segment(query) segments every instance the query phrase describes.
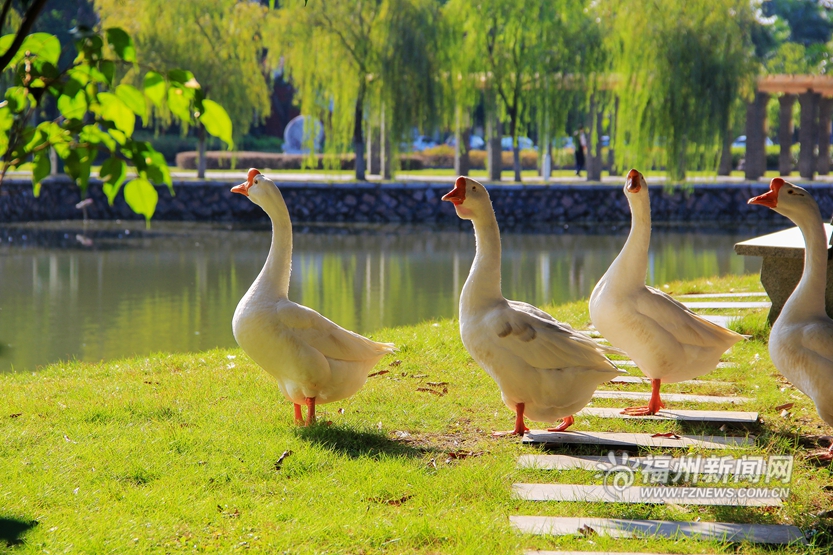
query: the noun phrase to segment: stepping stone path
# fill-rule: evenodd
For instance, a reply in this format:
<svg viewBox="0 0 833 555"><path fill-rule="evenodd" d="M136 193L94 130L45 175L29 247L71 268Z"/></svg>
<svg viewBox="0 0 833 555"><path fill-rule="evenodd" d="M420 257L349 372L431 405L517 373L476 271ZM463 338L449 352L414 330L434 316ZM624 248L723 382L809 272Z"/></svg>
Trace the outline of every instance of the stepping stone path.
<svg viewBox="0 0 833 555"><path fill-rule="evenodd" d="M519 532L540 535L596 535L620 538L680 537L731 542L747 541L755 543L808 545L804 535L796 526L623 519L527 516L510 516L510 524ZM766 497L741 497L727 488L713 487L708 494L704 488L665 486L659 495L656 488L633 486L632 482L612 488L602 485L517 483L512 485L514 498L531 501L569 501L599 503L640 503L686 505L724 505L749 507L782 506L782 499L774 493ZM524 435L523 444L568 445L594 445L608 449L616 447L637 450L641 448L730 449L754 445L754 437L708 436L683 436L659 434L578 431L556 432L533 430ZM656 457L621 457L621 463L604 456L542 455L522 455L518 461L519 468L542 470L594 470L600 472L621 469L627 472L667 470L674 475L681 470L702 474L733 475L741 471L734 465L722 468L703 464L699 458L696 467L690 468L691 460L687 457L686 468L681 469L681 457L667 457L661 464ZM602 418L629 418L660 421L664 420L754 424L759 420L756 412L724 411L664 410L653 416L631 417L621 414L622 408L585 407L578 415ZM771 303L763 301L703 301L707 299L766 297L766 293L745 293L728 293L677 295L690 309L739 310L769 308ZM673 402L729 403L738 404L753 400L745 397L664 394L663 399ZM593 398L648 400L651 396L648 392L597 391ZM611 380L612 384L646 384L651 380L638 376L622 376ZM724 326L735 316L707 314L706 319ZM729 386L731 383L688 380L687 385ZM569 555L583 552L527 551L528 555ZM634 361L615 361L619 367L635 367ZM586 332L597 341L604 341L596 331ZM720 363L720 367L733 367L733 363Z"/></svg>
<svg viewBox="0 0 833 555"><path fill-rule="evenodd" d="M554 484L513 484L513 498L530 501L602 502L609 503L631 503L690 505L713 505L759 507L782 507L781 498L776 496L758 497L741 497L736 495L738 491L727 488L720 488L720 496L713 495L715 490L693 487L661 487L661 494L655 493L658 488L650 487L631 486L617 489L596 485Z"/></svg>
<svg viewBox="0 0 833 555"><path fill-rule="evenodd" d="M590 536L595 534L619 538L640 538L656 536L668 538L683 536L694 539L732 542L747 541L758 543L808 545L802 531L794 526L778 525L737 524L714 522L685 522L646 520L558 517L510 516L510 524L516 529L525 533L541 535L579 535Z"/></svg>
<svg viewBox="0 0 833 555"><path fill-rule="evenodd" d="M753 400L749 398L737 396L724 396L726 397L685 394L662 393L662 400L669 402L689 402L741 404ZM652 395L648 392L616 391L597 390L593 395L593 398L636 400L641 400L648 401Z"/></svg>
<svg viewBox="0 0 833 555"><path fill-rule="evenodd" d="M530 430L523 436L522 444L551 444L596 445L609 447L630 448L648 447L653 448L686 448L695 447L703 449L724 449L728 447L749 446L754 446L754 439L743 437L721 436L683 436L673 435L669 437L661 434L614 432L570 431L562 432L552 432L540 430Z"/></svg>
<svg viewBox="0 0 833 555"><path fill-rule="evenodd" d="M753 424L757 422L759 416L757 412L726 411L708 411L665 409L660 410L657 414L645 416L634 416L623 414L621 408L606 408L586 407L575 415L580 416L587 416L599 418L615 418L641 420L666 420L698 422L737 423Z"/></svg>

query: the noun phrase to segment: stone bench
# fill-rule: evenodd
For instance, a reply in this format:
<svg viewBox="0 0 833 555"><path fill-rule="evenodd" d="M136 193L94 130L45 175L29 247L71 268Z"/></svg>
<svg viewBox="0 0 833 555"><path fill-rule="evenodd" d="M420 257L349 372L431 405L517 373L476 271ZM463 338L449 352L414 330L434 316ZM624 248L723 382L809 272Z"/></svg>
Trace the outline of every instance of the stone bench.
<svg viewBox="0 0 833 555"><path fill-rule="evenodd" d="M754 238L735 244L734 249L737 254L747 256L762 256L761 282L769 296L772 304L768 316L770 324L774 323L788 298L797 285L803 272L804 262L804 239L798 227L788 229ZM826 312L833 317L833 250L828 242L827 282L825 296ZM825 234L830 238L833 226L825 223Z"/></svg>

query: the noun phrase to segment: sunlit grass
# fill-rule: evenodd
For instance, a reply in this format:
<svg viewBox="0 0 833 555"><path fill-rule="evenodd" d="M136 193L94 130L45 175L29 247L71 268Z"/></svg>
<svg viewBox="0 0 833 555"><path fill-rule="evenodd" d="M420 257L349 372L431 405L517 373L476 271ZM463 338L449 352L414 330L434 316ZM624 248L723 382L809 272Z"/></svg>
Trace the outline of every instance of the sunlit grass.
<svg viewBox="0 0 833 555"><path fill-rule="evenodd" d="M563 473L516 469L517 456L540 449L522 446L518 439L492 439L490 431L512 427L513 414L503 406L496 384L472 361L460 343L456 320L445 320L374 332L373 339L396 342L400 350L379 363L365 387L350 400L318 407L320 420L332 422L304 430L293 426L291 405L282 398L273 380L237 349L179 355L164 354L95 364L75 362L55 364L39 372L0 375L0 462L0 517L37 522L12 553L128 553L231 552L237 549L274 553L521 553L526 549L600 550L689 553L735 552L731 546L687 540L530 537L510 530L509 515L588 516L795 524L816 533L811 553L828 553L831 531L816 514L833 504L831 471L803 458L814 446L814 436L831 432L818 417L811 402L778 374L768 357L765 342L756 338L738 344L723 358L738 366L717 369L703 379L730 382L729 386L673 384L667 391L754 397L742 410L759 410L763 423L749 428L730 428L726 434L755 434L757 445L717 455L797 454L789 501L778 509L523 502L511 499L512 482L601 483L593 472L573 471ZM633 431L722 434L713 426L577 418L575 430ZM680 293L761 290L756 276L731 277L669 283L667 290ZM581 330L589 327L586 300L548 308L555 316ZM739 553L773 553L763 547L742 544ZM599 399L593 406L624 406L620 401ZM646 386L608 386L604 388L648 391ZM676 408L716 409L716 405L690 404ZM786 418L776 406L794 402ZM605 451L582 448L572 452L601 454ZM777 552L804 553L804 549L780 548Z"/></svg>

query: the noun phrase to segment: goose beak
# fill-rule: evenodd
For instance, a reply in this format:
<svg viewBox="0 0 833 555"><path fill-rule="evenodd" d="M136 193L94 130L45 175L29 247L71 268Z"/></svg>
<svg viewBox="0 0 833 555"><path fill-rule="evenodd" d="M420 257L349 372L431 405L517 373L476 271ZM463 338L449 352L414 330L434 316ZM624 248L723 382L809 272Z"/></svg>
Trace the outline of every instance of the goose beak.
<svg viewBox="0 0 833 555"><path fill-rule="evenodd" d="M634 169L631 169L628 174L626 180L626 187L628 192L633 193L638 193L641 189L642 174L638 171Z"/></svg>
<svg viewBox="0 0 833 555"><path fill-rule="evenodd" d="M465 200L466 194L466 177L460 176L456 180L454 189L442 197L442 201L450 201L456 206L462 205Z"/></svg>
<svg viewBox="0 0 833 555"><path fill-rule="evenodd" d="M247 177L247 181L232 187L230 191L234 193L238 193L248 197L248 189L252 186L254 177L260 174L259 170L252 168L248 172Z"/></svg>
<svg viewBox="0 0 833 555"><path fill-rule="evenodd" d="M773 178L770 184L770 191L761 195L752 198L748 200L748 204L753 204L765 206L773 209L777 207L778 192L785 182L782 178Z"/></svg>

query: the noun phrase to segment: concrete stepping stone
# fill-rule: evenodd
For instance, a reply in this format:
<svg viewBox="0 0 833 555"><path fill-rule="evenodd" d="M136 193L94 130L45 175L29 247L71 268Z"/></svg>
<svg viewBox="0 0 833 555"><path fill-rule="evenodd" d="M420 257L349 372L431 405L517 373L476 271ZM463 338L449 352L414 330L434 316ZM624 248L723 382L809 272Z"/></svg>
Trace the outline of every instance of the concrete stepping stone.
<svg viewBox="0 0 833 555"><path fill-rule="evenodd" d="M722 464L713 460L718 456L706 457L699 456L671 457L665 457L661 459L640 456L616 457L612 462L610 456L574 455L521 455L518 459L517 468L537 470L570 470L577 469L597 471L605 471L616 465L627 466L634 471L661 472L667 471L672 477L681 473L691 476L707 475L732 476L742 471L742 466L738 464ZM660 464L665 465L667 460L667 467L660 468ZM680 468L681 464L685 465L684 469Z"/></svg>
<svg viewBox="0 0 833 555"><path fill-rule="evenodd" d="M662 393L661 397L663 401L670 402L728 403L729 404L740 404L748 402L752 400L751 398L736 396L713 396L686 394ZM597 390L592 397L596 399L617 399L640 400L648 401L652 395L648 392L617 391L601 390Z"/></svg>
<svg viewBox="0 0 833 555"><path fill-rule="evenodd" d="M669 437L647 433L605 432L575 431L553 432L541 430L530 430L523 436L522 444L559 444L596 445L608 447L614 446L627 448L650 447L673 448L682 448L697 447L707 449L722 449L754 445L754 439L746 437L726 436L677 436Z"/></svg>
<svg viewBox="0 0 833 555"><path fill-rule="evenodd" d="M771 303L767 301L696 301L694 302L683 302L684 306L692 310L697 309L719 309L726 310L749 309L770 308Z"/></svg>
<svg viewBox="0 0 833 555"><path fill-rule="evenodd" d="M621 367L637 367L637 365L634 361L630 360L613 360L615 365ZM719 362L715 368L735 368L738 366L736 363L728 362ZM695 379L696 380L689 380L693 382L699 381ZM643 378L649 381L651 381L647 378Z"/></svg>
<svg viewBox="0 0 833 555"><path fill-rule="evenodd" d="M650 384L650 378L638 376L617 376L607 383L620 384L625 384L629 385L636 384ZM701 380L687 380L680 382L674 382L678 384L693 385L729 386L734 385L730 382Z"/></svg>
<svg viewBox="0 0 833 555"><path fill-rule="evenodd" d="M588 416L600 418L632 419L641 420L707 422L756 424L759 416L757 412L729 411L710 411L663 409L654 415L642 416L634 416L622 414L623 408L606 408L586 407L576 414L576 416Z"/></svg>
<svg viewBox="0 0 833 555"><path fill-rule="evenodd" d="M737 298L760 297L766 297L768 296L766 292L739 292L737 293L705 293L687 294L673 295L674 298L679 300L682 299L707 298Z"/></svg>
<svg viewBox="0 0 833 555"><path fill-rule="evenodd" d="M682 536L693 539L734 542L747 541L755 543L808 545L804 535L798 527L786 525L740 524L716 522L681 522L675 521L558 517L522 516L510 516L510 524L517 530L523 533L560 536L569 535L591 535L595 534L617 538L636 538L653 537L678 538Z"/></svg>
<svg viewBox="0 0 833 555"><path fill-rule="evenodd" d="M609 503L694 505L709 506L778 507L782 506L782 499L777 496L747 497L740 495L738 489L730 488L709 488L666 486L657 487L643 486L633 486L617 488L598 485L560 484L535 484L517 483L512 486L514 498L529 501L549 501Z"/></svg>

